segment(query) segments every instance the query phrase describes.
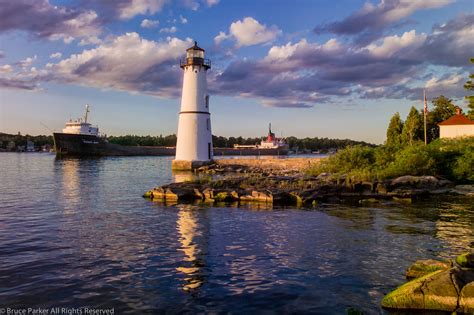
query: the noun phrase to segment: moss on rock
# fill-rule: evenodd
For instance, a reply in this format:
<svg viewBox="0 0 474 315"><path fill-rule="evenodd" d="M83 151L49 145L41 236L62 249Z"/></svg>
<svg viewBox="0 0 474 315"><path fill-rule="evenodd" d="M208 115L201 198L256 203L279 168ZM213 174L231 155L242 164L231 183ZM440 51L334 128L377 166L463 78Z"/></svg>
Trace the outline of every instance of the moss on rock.
<svg viewBox="0 0 474 315"><path fill-rule="evenodd" d="M450 267L450 263L446 262L439 261L431 259L426 260L418 260L410 266L407 270L406 274L406 278L409 280L415 279L439 270L445 270Z"/></svg>
<svg viewBox="0 0 474 315"><path fill-rule="evenodd" d="M421 290L422 286L427 279L443 271L437 271L432 273L416 279L406 283L400 286L388 294L384 297L381 303L382 307L393 309L425 309L423 293Z"/></svg>
<svg viewBox="0 0 474 315"><path fill-rule="evenodd" d="M465 254L458 255L456 258L456 262L460 267L467 268L474 268L474 253L463 253Z"/></svg>

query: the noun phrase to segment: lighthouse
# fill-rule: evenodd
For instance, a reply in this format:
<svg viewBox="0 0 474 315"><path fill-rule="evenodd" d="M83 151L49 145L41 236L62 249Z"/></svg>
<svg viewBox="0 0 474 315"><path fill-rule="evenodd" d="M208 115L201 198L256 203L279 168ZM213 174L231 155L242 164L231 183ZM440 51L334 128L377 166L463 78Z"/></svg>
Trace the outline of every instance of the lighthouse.
<svg viewBox="0 0 474 315"><path fill-rule="evenodd" d="M180 67L184 70L184 75L181 104L179 115L177 138L176 155L172 163L172 168L176 170L190 170L212 162L213 155L212 134L209 107L209 96L207 93L207 87L206 72L210 69L211 65L210 60L205 58L205 50L200 48L195 41L194 46L187 49L185 58L180 61Z"/></svg>

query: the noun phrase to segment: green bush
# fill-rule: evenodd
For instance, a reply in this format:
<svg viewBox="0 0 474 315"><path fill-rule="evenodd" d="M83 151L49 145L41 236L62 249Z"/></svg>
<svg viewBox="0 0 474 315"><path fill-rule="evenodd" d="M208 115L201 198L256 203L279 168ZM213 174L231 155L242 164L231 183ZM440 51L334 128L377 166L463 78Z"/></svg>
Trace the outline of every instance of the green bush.
<svg viewBox="0 0 474 315"><path fill-rule="evenodd" d="M462 155L457 158L454 164L453 171L453 177L459 181L474 182L474 150L472 149L468 150Z"/></svg>
<svg viewBox="0 0 474 315"><path fill-rule="evenodd" d="M423 142L416 142L409 146L380 146L375 148L360 146L346 147L323 161L309 170L310 175L316 175L325 172L335 175L345 174L352 178L361 180L380 179L388 179L406 175L433 175L442 176L460 182L474 182L474 137L456 139L439 139L425 146Z"/></svg>
<svg viewBox="0 0 474 315"><path fill-rule="evenodd" d="M405 175L436 175L436 161L429 147L422 144L415 144L417 145L408 146L395 153L395 157L394 161L387 164L386 166L380 165L377 173L379 178L392 178Z"/></svg>
<svg viewBox="0 0 474 315"><path fill-rule="evenodd" d="M348 147L344 148L320 163L310 170L310 174L319 174L325 172L336 174L346 174L354 171L369 170L375 161L374 152L373 148L357 145L359 146Z"/></svg>

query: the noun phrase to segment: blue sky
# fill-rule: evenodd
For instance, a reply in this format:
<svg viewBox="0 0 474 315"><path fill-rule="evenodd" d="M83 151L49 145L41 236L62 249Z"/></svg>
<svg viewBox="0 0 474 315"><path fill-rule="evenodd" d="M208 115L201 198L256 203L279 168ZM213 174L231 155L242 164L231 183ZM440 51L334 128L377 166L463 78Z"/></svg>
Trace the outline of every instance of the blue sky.
<svg viewBox="0 0 474 315"><path fill-rule="evenodd" d="M264 135L269 121L279 136L347 138L382 143L385 139L385 129L390 118L397 110L404 117L412 105L421 108L422 89L426 89L430 98L443 94L454 99L458 105L465 106L463 85L472 69L468 61L474 54L473 1L455 0L313 1L139 0L98 1L94 0L56 1L52 0L0 1L0 132L44 134L49 132L41 123L59 131L67 119L81 116L86 102L92 106L91 120L106 134L166 135L176 132L182 80L178 59L195 39L204 48L213 65L208 74L214 135L252 137Z"/></svg>

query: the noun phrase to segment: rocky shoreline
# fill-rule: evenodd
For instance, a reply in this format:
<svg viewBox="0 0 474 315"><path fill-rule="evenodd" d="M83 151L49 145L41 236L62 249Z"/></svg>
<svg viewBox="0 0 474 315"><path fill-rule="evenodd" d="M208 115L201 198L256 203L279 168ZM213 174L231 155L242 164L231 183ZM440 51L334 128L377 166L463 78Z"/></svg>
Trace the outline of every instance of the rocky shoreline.
<svg viewBox="0 0 474 315"><path fill-rule="evenodd" d="M218 202L261 202L276 205L314 205L320 202L329 203L348 202L368 203L383 200L393 200L407 202L428 197L434 195L455 195L474 196L474 185L458 185L448 180L431 176L403 176L391 180L377 181L361 181L344 175L340 176L335 176L325 173L315 176L308 176L299 168L282 169L266 168L238 164L238 159L235 164L229 163L222 165L216 164L204 166L194 171L199 174L198 179L178 183L174 183L154 188L146 192L143 196L154 201L193 202L202 201L207 203Z"/></svg>

